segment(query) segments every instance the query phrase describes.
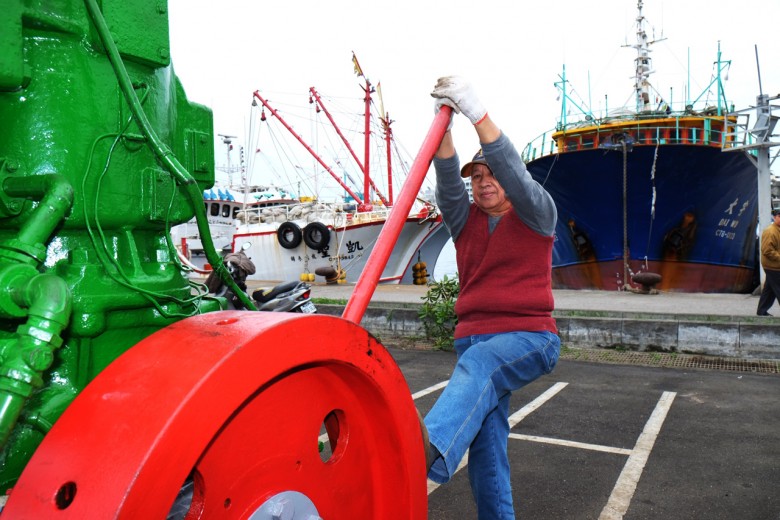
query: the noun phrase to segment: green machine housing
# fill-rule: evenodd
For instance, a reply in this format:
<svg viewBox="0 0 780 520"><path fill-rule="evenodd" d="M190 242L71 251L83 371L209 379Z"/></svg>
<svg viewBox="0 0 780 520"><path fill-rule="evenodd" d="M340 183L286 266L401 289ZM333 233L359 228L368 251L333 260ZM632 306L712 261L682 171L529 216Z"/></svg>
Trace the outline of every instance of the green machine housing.
<svg viewBox="0 0 780 520"><path fill-rule="evenodd" d="M186 279L169 235L170 227L203 211L201 192L214 184L214 142L211 110L188 101L170 63L167 2L154 0L3 0L3 14L0 18L0 292L0 486L11 488L47 431L78 394L109 363L146 336L175 321L191 315L219 309L220 301L208 298Z"/></svg>

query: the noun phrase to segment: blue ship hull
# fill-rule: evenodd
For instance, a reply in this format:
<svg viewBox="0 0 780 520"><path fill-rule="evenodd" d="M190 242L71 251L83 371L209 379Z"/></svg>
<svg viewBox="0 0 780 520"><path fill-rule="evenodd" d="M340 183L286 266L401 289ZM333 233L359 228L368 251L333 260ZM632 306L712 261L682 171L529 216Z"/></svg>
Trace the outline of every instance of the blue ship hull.
<svg viewBox="0 0 780 520"><path fill-rule="evenodd" d="M548 155L528 162L529 173L553 196L559 213L553 254L553 283L556 288L617 290L631 285L631 274L645 271L661 274L661 281L655 288L668 291L748 293L757 285L757 189L756 166L744 152L722 152L718 146L662 144L637 146L626 153L625 212L624 207L624 154L622 150L589 149ZM624 252L624 231L627 247Z"/></svg>

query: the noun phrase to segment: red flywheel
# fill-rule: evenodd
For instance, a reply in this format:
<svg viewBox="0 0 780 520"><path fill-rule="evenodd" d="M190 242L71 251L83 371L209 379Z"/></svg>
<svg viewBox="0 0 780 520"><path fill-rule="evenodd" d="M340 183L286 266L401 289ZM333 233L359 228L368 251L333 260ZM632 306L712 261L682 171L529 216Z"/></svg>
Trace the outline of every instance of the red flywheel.
<svg viewBox="0 0 780 520"><path fill-rule="evenodd" d="M227 311L189 318L157 332L126 352L91 382L55 424L23 472L2 514L2 519L218 519L422 519L427 517L426 477L420 427L407 384L390 354L362 328L348 321L329 316Z"/></svg>

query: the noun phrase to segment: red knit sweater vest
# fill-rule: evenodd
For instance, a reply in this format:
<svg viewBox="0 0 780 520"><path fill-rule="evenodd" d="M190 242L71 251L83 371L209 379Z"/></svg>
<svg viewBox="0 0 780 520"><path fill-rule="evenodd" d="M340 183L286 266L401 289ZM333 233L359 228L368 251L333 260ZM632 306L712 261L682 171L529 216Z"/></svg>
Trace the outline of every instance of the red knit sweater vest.
<svg viewBox="0 0 780 520"><path fill-rule="evenodd" d="M455 243L460 285L460 290L455 309L459 321L455 330L455 338L484 334L515 331L549 331L557 334L555 321L551 315L554 305L551 283L551 261L553 237L539 235L522 222L513 210L502 217L491 235L488 228L488 215L472 204L467 222Z"/></svg>

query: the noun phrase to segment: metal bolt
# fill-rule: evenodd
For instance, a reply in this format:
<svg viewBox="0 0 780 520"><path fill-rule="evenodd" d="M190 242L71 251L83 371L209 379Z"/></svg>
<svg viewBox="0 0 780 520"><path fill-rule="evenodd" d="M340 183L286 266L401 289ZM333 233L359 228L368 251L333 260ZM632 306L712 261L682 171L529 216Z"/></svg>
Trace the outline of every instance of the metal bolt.
<svg viewBox="0 0 780 520"><path fill-rule="evenodd" d="M53 354L48 348L35 348L30 351L27 356L27 363L34 371L42 371L48 369L51 365L53 361Z"/></svg>
<svg viewBox="0 0 780 520"><path fill-rule="evenodd" d="M286 498L279 498L271 507L270 511L272 520L292 520L294 515L294 504Z"/></svg>
<svg viewBox="0 0 780 520"><path fill-rule="evenodd" d="M322 520L316 508L309 498L297 491L284 491L266 500L255 512L250 518L250 520Z"/></svg>

